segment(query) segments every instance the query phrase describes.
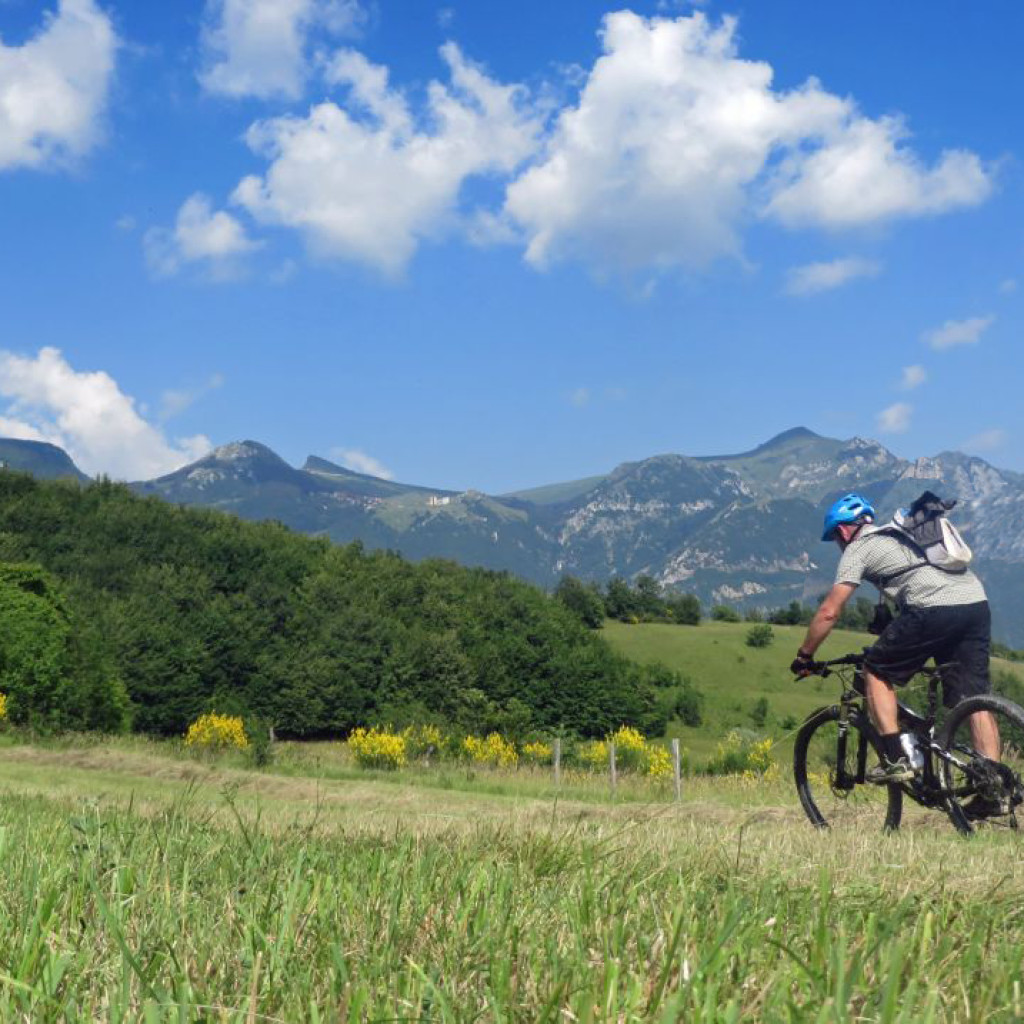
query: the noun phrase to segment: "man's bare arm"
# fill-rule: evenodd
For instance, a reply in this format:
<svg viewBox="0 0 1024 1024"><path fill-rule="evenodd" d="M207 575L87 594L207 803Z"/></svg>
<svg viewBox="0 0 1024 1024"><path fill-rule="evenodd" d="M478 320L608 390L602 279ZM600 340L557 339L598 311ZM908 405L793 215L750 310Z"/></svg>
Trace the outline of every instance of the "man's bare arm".
<svg viewBox="0 0 1024 1024"><path fill-rule="evenodd" d="M834 585L824 599L810 624L804 641L800 649L801 654L811 658L827 637L837 622L845 605L856 589L852 584L840 583Z"/></svg>

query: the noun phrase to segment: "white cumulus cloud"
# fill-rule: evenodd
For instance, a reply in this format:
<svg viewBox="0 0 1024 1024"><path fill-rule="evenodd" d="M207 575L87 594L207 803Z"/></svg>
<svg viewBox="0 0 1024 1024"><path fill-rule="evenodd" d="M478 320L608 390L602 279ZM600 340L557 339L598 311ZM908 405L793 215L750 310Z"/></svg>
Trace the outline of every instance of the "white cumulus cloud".
<svg viewBox="0 0 1024 1024"><path fill-rule="evenodd" d="M956 346L977 344L983 334L995 320L994 314L984 317L977 317L959 321L951 320L946 321L939 327L925 332L922 336L922 340L933 348L939 350L947 349Z"/></svg>
<svg viewBox="0 0 1024 1024"><path fill-rule="evenodd" d="M394 479L394 473L372 456L358 449L342 448L334 448L330 453L332 458L343 466L356 472L388 480Z"/></svg>
<svg viewBox="0 0 1024 1024"><path fill-rule="evenodd" d="M892 405L881 411L878 416L877 421L879 430L886 433L904 433L909 429L913 408L910 404L901 402Z"/></svg>
<svg viewBox="0 0 1024 1024"><path fill-rule="evenodd" d="M61 0L55 12L48 15L40 31L21 46L6 46L0 39L0 170L17 167L49 167L83 155L97 142L115 63L118 40L110 19L92 0Z"/></svg>
<svg viewBox="0 0 1024 1024"><path fill-rule="evenodd" d="M813 78L791 92L773 89L771 65L738 56L735 18L714 22L701 11L681 18L645 18L627 10L605 16L602 34L604 52L589 71L576 104L561 110L541 158L509 185L504 211L527 237L527 260L539 268L559 259L579 259L603 269L700 267L719 257L740 254L742 229L753 217L769 218L788 226L855 227L902 217L929 214L982 201L991 192L991 177L975 155L962 151L946 152L929 168L906 145L907 134L898 118L871 119L861 114L853 100L830 94Z"/></svg>
<svg viewBox="0 0 1024 1024"><path fill-rule="evenodd" d="M165 474L206 453L212 447L205 436L170 439L142 417L134 402L105 371L76 371L56 348L42 348L34 358L0 350L0 429L7 436L51 442L65 449L85 473L103 473L119 479L145 479Z"/></svg>
<svg viewBox="0 0 1024 1024"><path fill-rule="evenodd" d="M350 33L362 20L362 10L357 0L208 0L201 40L204 58L199 78L206 91L232 97L251 96L261 98L278 96L289 99L300 98L309 75L313 58L310 37L315 30L322 30L336 36Z"/></svg>
<svg viewBox="0 0 1024 1024"><path fill-rule="evenodd" d="M261 247L261 243L248 237L242 224L232 215L224 211L214 211L210 199L201 193L196 193L184 202L179 210L174 229L152 228L144 235L144 244L148 263L155 274L165 276L175 274L185 263L203 263L217 273L225 274L236 266L236 259Z"/></svg>
<svg viewBox="0 0 1024 1024"><path fill-rule="evenodd" d="M453 43L441 48L450 73L450 84L430 83L425 117L417 119L405 95L389 87L387 70L348 50L339 53L329 69L330 81L347 89L347 106L329 101L314 106L307 117L280 117L255 124L246 135L251 148L271 161L265 175L244 178L233 197L261 222L299 229L317 255L366 263L388 274L400 273L423 239L437 234L455 219L462 184L471 176L512 171L534 151L539 123L526 105L522 88L498 84L466 59Z"/></svg>
<svg viewBox="0 0 1024 1024"><path fill-rule="evenodd" d="M791 295L807 295L835 289L856 278L877 276L881 270L881 266L878 262L858 257L847 257L824 262L817 262L794 268L789 271L786 290Z"/></svg>

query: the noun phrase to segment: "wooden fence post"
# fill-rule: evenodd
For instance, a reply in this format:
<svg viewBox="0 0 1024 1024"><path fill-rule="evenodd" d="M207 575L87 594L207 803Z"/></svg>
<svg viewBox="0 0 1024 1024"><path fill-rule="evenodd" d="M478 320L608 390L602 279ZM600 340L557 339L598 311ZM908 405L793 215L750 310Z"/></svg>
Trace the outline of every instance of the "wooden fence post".
<svg viewBox="0 0 1024 1024"><path fill-rule="evenodd" d="M616 750L615 742L610 740L609 745L610 778L611 780L611 795L614 800L616 795L617 785L617 773Z"/></svg>
<svg viewBox="0 0 1024 1024"><path fill-rule="evenodd" d="M671 741L675 795L675 801L681 802L681 761L680 740L676 738Z"/></svg>
<svg viewBox="0 0 1024 1024"><path fill-rule="evenodd" d="M556 789L560 788L561 774L561 737L555 737L553 745L553 754L554 776Z"/></svg>

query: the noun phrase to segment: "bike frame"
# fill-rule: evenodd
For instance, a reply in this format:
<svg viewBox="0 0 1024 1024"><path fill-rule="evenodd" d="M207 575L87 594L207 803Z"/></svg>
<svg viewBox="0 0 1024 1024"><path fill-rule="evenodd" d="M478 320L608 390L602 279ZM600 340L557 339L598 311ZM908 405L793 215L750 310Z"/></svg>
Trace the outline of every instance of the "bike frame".
<svg viewBox="0 0 1024 1024"><path fill-rule="evenodd" d="M911 784L899 783L902 792L923 807L946 809L951 794L947 791L938 768L939 762L951 763L962 769L965 764L938 743L935 736L942 667L921 669L916 675L928 677L928 703L926 715L921 715L901 701L897 701L900 730L914 735L924 756L924 764L920 775ZM837 727L836 776L831 787L841 793L849 793L858 785L866 784L866 773L870 743L866 732L857 729L859 740L854 771L849 770L848 749L851 715L858 710L867 717L867 706L863 668L859 660L846 658L823 664L822 677L835 673L841 676L844 688L840 698ZM853 668L852 686L833 666Z"/></svg>

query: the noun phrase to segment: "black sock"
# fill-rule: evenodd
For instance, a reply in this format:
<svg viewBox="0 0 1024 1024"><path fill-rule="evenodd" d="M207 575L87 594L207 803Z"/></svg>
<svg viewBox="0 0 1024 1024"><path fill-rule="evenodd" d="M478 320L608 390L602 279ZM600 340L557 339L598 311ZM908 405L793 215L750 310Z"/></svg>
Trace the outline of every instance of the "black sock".
<svg viewBox="0 0 1024 1024"><path fill-rule="evenodd" d="M890 763L894 763L905 755L900 742L900 732L889 734L884 734L880 736L885 756Z"/></svg>

